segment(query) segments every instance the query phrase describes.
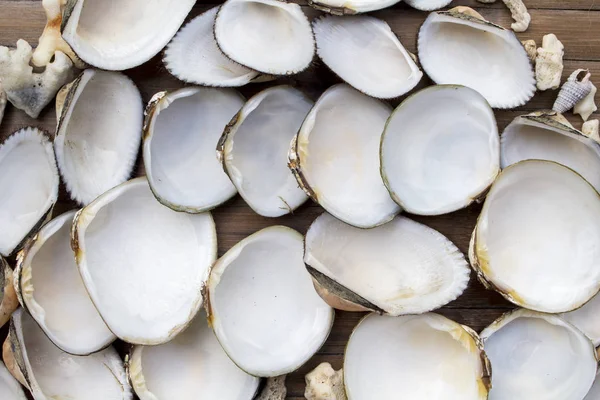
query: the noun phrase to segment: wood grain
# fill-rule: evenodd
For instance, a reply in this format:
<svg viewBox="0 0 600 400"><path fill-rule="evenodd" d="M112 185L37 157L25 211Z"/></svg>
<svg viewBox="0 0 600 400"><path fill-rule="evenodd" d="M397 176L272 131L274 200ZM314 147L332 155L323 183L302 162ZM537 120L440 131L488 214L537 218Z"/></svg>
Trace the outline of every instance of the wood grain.
<svg viewBox="0 0 600 400"><path fill-rule="evenodd" d="M551 32L556 34L566 46L564 78L576 68L588 68L600 83L600 0L526 0L532 16L532 24L528 31L518 36L522 39L535 39L539 44L543 35ZM323 211L318 205L308 202L292 215L274 219L263 218L255 214L240 198L236 198L213 212L217 225L220 255L246 236L262 228L276 224L286 225L304 233L312 221ZM469 287L461 297L439 311L443 315L470 326L479 331L512 306L499 295L485 289L472 277ZM44 14L39 1L21 0L0 0L0 45L14 46L17 39L23 38L35 45L45 23ZM341 367L344 347L353 328L364 314L337 312L334 328L327 342L318 354L303 367L288 378L288 399L303 399L304 374L324 360L330 362L337 368ZM463 252L467 251L469 239L481 206L476 204L467 209L440 217L413 217L417 220L438 230L450 238ZM329 86L340 80L316 59L314 65L307 71L297 76L281 79L274 83L249 85L239 90L248 97L266 87L281 83L289 83L298 87L315 99ZM401 3L391 8L373 14L387 21L409 51L415 51L417 32L428 13L416 11ZM163 69L160 54L145 65L125 72L138 84L146 103L156 91L176 89L185 86ZM53 134L55 127L55 108L50 104L36 121L17 110L8 106L0 131L0 141L20 127L35 125ZM536 95L527 105L516 110L495 112L500 131L516 116L535 110L551 108L557 91L547 91ZM494 4L484 5L473 0L463 0L452 3L476 7L487 19L505 26L510 26L511 17L501 0ZM55 215L75 207L62 189ZM211 1L200 0L191 13L190 18L211 7ZM311 19L321 14L305 5L304 10ZM568 117L576 127L581 127L581 119L569 113ZM418 87L424 87L432 83L425 78ZM137 174L144 173L139 160ZM390 104L396 105L403 99L397 99ZM0 329L0 340L3 333Z"/></svg>

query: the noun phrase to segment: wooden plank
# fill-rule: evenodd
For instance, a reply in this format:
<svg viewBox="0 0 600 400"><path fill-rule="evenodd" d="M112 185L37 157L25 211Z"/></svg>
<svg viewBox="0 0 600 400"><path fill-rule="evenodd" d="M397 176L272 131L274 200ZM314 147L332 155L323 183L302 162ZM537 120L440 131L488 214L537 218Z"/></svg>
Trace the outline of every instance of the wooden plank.
<svg viewBox="0 0 600 400"><path fill-rule="evenodd" d="M555 33L564 44L566 51L565 58L572 60L591 60L600 61L600 11L566 10L531 10L532 22L528 31L518 35L522 40L533 39L540 43L544 34ZM30 1L20 1L0 0L0 45L13 46L20 37L35 45L42 31L45 21L43 11L38 2ZM417 27L425 20L427 13L412 9L408 9L403 6L375 12L372 14L387 21L409 51L416 52ZM504 26L509 26L512 20L509 12L501 8L481 7L477 9L489 20ZM305 6L304 10L310 19L322 14L312 8ZM209 7L208 5L198 5L189 16L194 16Z"/></svg>

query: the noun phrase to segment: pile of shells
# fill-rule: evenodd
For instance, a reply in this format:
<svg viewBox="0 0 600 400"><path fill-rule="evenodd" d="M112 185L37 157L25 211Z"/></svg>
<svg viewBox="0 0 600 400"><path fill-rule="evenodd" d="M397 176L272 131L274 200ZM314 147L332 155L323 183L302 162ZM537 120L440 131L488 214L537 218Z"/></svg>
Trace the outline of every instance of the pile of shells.
<svg viewBox="0 0 600 400"><path fill-rule="evenodd" d="M567 123L561 113L573 108L573 85L579 84L576 102L592 93L591 77L578 69L560 94L557 109L518 116L500 135L493 108L515 108L531 100L537 88L533 64L514 32L486 20L474 10L463 7L429 13L418 34L418 63L385 21L361 13L389 6L397 1L310 0L311 6L326 13L309 21L300 5L276 0L230 0L187 20L195 0L123 0L118 7L108 7L100 1L43 1L49 20L36 52L23 40L14 49L0 48L0 120L7 100L35 118L51 99L56 101L57 122L54 136L32 126L15 131L0 146L0 327L10 321L0 366L0 400L25 400L27 390L35 400L176 400L284 400L286 375L300 369L319 351L332 331L336 310L367 313L355 328L346 346L342 373L325 364L307 375L306 398L315 400L432 399L459 400L583 400L593 388L598 365L600 286L600 144ZM291 214L310 199L325 209L303 234L286 226L272 225L249 235L218 257L218 231L211 212L238 194L258 216L270 218ZM460 297L468 286L472 270L482 284L518 306L478 334L472 329L433 312ZM164 66L173 76L193 86L156 93L145 107L136 84L122 71L145 63L164 49ZM472 236L468 257L441 233L423 223L427 216L446 215L475 203L484 202ZM281 78L310 69L316 54L342 81L313 98ZM61 181L77 208L61 214L55 212ZM234 88L268 80L276 82L247 99ZM449 5L447 0L409 0L415 9L433 11ZM405 96L395 109L386 102L414 91L425 73L436 83ZM133 177L139 152L145 175ZM130 344L125 359L116 349ZM425 217L415 221L401 212Z"/></svg>

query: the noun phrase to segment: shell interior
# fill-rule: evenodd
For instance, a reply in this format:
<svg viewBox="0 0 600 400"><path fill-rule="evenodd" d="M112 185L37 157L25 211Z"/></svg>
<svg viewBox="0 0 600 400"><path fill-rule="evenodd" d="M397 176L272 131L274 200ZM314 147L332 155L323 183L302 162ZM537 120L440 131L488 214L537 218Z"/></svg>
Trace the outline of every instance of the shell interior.
<svg viewBox="0 0 600 400"><path fill-rule="evenodd" d="M129 179L136 160L141 139L143 112L142 99L139 91L133 82L123 74L98 70L88 69L72 84L68 90L64 104L58 104L60 113L59 124L54 144L57 162L71 197L83 205L88 204L101 194Z"/></svg>
<svg viewBox="0 0 600 400"><path fill-rule="evenodd" d="M245 200L258 214L269 217L275 217L290 213L306 201L308 197L299 186L287 165L290 143L297 132L313 104L303 93L289 86L276 86L261 92L249 100L235 117L224 133L222 155L225 169L240 194Z"/></svg>
<svg viewBox="0 0 600 400"><path fill-rule="evenodd" d="M107 346L116 338L103 321L89 297L81 279L70 244L70 232L75 210L64 214L47 223L24 249L17 268L20 280L19 288L26 308L54 344L69 354L84 355L98 351Z"/></svg>
<svg viewBox="0 0 600 400"><path fill-rule="evenodd" d="M489 400L541 399L550 400L583 399L594 381L597 361L593 345L580 331L556 316L521 309L512 313L506 314L483 331L481 335L485 345L485 350L493 366L492 387Z"/></svg>
<svg viewBox="0 0 600 400"><path fill-rule="evenodd" d="M595 295L600 287L600 248L596 245L600 240L600 198L594 188L575 172L559 164L547 161L529 160L512 165L501 173L488 194L476 227L470 253L473 266L484 280L515 304L534 310L553 313L570 311L581 306Z"/></svg>
<svg viewBox="0 0 600 400"><path fill-rule="evenodd" d="M149 105L143 149L145 170L152 190L160 202L177 211L200 212L211 209L228 200L236 194L236 189L224 171L216 155L216 148L223 131L228 123L244 104L244 98L236 91L232 89L200 88L185 88L173 92L160 94Z"/></svg>
<svg viewBox="0 0 600 400"><path fill-rule="evenodd" d="M2 362L0 362L0 397L4 400L28 400L22 388L18 381L13 377Z"/></svg>
<svg viewBox="0 0 600 400"><path fill-rule="evenodd" d="M251 400L259 388L259 378L249 375L240 369L228 358L208 325L205 312L201 311L187 329L170 342L162 345L154 346L135 346L129 367L129 373L134 389L141 400L172 399L187 400L208 399L231 400Z"/></svg>
<svg viewBox="0 0 600 400"><path fill-rule="evenodd" d="M49 399L122 400L132 400L132 392L128 381L123 363L115 349L110 347L88 356L76 356L63 352L50 341L32 317L20 308L13 314L9 339L11 348L18 351L12 354L17 357L17 362L34 398L42 400Z"/></svg>
<svg viewBox="0 0 600 400"><path fill-rule="evenodd" d="M593 343L596 347L600 346L600 318L597 317L600 313L600 295L596 295L583 306L573 311L562 314L561 317L575 326L583 332L587 337L591 339Z"/></svg>
<svg viewBox="0 0 600 400"><path fill-rule="evenodd" d="M393 112L387 124L381 143L381 173L393 198L408 212L421 215L438 215L464 208L480 196L492 183L499 172L499 140L497 126L493 111L483 97L475 91L464 86L443 85L429 87L409 97Z"/></svg>
<svg viewBox="0 0 600 400"><path fill-rule="evenodd" d="M79 269L85 286L93 302L111 331L122 340L135 344L159 344L169 341L186 327L202 305L202 291L210 267L216 258L216 233L214 223L210 213L190 214L176 212L158 203L152 194L145 178L137 178L110 190L79 212L74 223L73 243Z"/></svg>
<svg viewBox="0 0 600 400"><path fill-rule="evenodd" d="M185 25L177 34L165 49L164 63L168 70L175 76L184 81L201 85L209 86L228 87L243 86L259 75L259 73L232 61L225 56L218 47L213 34L214 23L219 7L219 5L201 14Z"/></svg>
<svg viewBox="0 0 600 400"><path fill-rule="evenodd" d="M428 11L437 10L445 7L449 5L452 0L404 0L405 3L416 9L424 11Z"/></svg>
<svg viewBox="0 0 600 400"><path fill-rule="evenodd" d="M433 81L439 84L460 84L471 88L481 93L494 108L513 108L524 104L532 98L535 92L535 81L533 69L522 45L513 32L483 20L457 12L432 12L420 29L418 44L419 61L425 71Z"/></svg>
<svg viewBox="0 0 600 400"><path fill-rule="evenodd" d="M390 315L415 314L426 312L439 307L457 298L465 289L469 280L470 269L463 255L457 247L440 233L426 226L404 217L399 216L387 224L369 230L352 227L325 213L315 220L306 234L304 259L306 264L338 283L350 291L359 295Z"/></svg>
<svg viewBox="0 0 600 400"><path fill-rule="evenodd" d="M23 240L42 223L51 211L58 198L59 177L52 145L43 132L35 128L28 127L13 133L0 147L0 204L0 255L7 256L22 246Z"/></svg>
<svg viewBox="0 0 600 400"><path fill-rule="evenodd" d="M214 28L214 34L219 48L232 60L247 67L267 74L278 75L294 74L306 69L312 61L315 50L314 38L309 21L298 4L284 2L277 0L228 0L221 7L217 15Z"/></svg>
<svg viewBox="0 0 600 400"><path fill-rule="evenodd" d="M299 131L290 159L299 181L311 194L316 201L331 214L343 221L355 226L364 228L376 226L391 220L400 210L387 192L379 171L379 141L387 119L391 113L391 109L387 104L367 96L344 84L330 87L319 99L308 115Z"/></svg>
<svg viewBox="0 0 600 400"><path fill-rule="evenodd" d="M600 190L600 176L597 172L600 168L600 146L592 140L570 127L563 125L545 117L527 116L520 116L507 126L501 137L501 167L504 168L517 162L529 159L540 159L554 161L564 165L579 173L598 190Z"/></svg>
<svg viewBox="0 0 600 400"><path fill-rule="evenodd" d="M273 226L264 229L244 239L230 250L213 266L208 284L210 322L221 345L230 358L243 370L255 376L273 377L294 371L314 355L326 340L333 324L334 312L316 293L302 261L303 237L297 231L281 226Z"/></svg>
<svg viewBox="0 0 600 400"><path fill-rule="evenodd" d="M479 346L479 341L476 334L455 322L436 314L428 314L394 317L371 314L364 318L354 330L348 343L344 358L344 380L348 397L353 400L426 399L468 400L482 400L487 399L488 368L484 352Z"/></svg>
<svg viewBox="0 0 600 400"><path fill-rule="evenodd" d="M122 0L108 7L103 1L70 0L66 17L63 21L62 34L65 40L83 61L96 67L108 70L124 70L140 65L159 53L175 34L194 5L196 0L159 0L149 2L145 0Z"/></svg>
<svg viewBox="0 0 600 400"><path fill-rule="evenodd" d="M391 6L401 1L402 0L309 0L309 5L319 10L338 15L350 15L383 9Z"/></svg>
<svg viewBox="0 0 600 400"><path fill-rule="evenodd" d="M317 45L317 52L319 56L334 72L351 85L360 91L377 98L393 98L401 96L415 87L422 77L422 73L386 22L370 16L329 16L317 19L312 23Z"/></svg>

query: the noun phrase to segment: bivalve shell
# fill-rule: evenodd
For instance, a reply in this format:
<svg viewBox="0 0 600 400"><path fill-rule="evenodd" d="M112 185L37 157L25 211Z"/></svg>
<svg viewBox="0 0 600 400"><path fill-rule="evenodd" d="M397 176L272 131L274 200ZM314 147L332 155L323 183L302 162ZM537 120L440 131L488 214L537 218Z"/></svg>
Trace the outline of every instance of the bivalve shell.
<svg viewBox="0 0 600 400"><path fill-rule="evenodd" d="M0 397L4 400L28 400L20 384L10 373L2 362L0 362Z"/></svg>

